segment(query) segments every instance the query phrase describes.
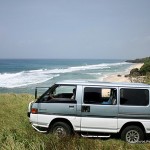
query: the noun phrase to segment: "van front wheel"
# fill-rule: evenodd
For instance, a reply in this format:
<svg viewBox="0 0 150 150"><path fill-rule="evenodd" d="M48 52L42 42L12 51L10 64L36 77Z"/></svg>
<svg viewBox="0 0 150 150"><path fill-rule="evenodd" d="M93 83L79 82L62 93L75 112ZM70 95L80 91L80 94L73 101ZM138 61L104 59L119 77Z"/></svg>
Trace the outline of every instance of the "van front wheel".
<svg viewBox="0 0 150 150"><path fill-rule="evenodd" d="M67 136L71 135L72 131L70 126L67 124L63 122L57 122L53 124L51 128L52 135L53 134L56 136L61 138Z"/></svg>
<svg viewBox="0 0 150 150"><path fill-rule="evenodd" d="M137 126L130 126L126 127L122 132L121 135L121 139L129 143L138 143L139 141L143 141L144 139L144 134L141 128Z"/></svg>

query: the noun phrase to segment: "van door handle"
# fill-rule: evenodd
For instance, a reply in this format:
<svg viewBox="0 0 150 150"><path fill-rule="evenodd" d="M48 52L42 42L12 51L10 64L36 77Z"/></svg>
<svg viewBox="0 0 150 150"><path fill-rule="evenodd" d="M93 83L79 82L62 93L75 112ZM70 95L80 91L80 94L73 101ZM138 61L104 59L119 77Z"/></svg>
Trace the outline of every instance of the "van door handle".
<svg viewBox="0 0 150 150"><path fill-rule="evenodd" d="M72 105L70 105L69 108L72 109L75 107Z"/></svg>

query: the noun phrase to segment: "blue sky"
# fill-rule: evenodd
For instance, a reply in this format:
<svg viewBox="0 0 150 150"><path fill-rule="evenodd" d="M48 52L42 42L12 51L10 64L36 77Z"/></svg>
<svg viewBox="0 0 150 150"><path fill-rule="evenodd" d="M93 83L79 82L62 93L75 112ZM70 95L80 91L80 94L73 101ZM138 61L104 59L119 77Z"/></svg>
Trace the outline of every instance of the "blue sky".
<svg viewBox="0 0 150 150"><path fill-rule="evenodd" d="M0 0L0 58L83 58L116 59L132 59L150 56L150 0L12 0Z"/></svg>

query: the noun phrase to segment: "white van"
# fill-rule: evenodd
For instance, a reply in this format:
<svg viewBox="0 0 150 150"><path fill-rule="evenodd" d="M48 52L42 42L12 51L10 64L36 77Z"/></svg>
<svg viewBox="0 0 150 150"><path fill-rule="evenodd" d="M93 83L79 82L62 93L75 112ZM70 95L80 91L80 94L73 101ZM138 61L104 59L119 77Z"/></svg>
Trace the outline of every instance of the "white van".
<svg viewBox="0 0 150 150"><path fill-rule="evenodd" d="M28 116L32 125L37 131L42 132L46 132L50 131L54 134L60 136L64 136L69 135L75 132L81 133L82 136L87 137L109 137L113 134L119 134L122 140L124 140L130 143L136 143L145 140L147 134L150 133L150 106L149 99L150 85L145 84L131 83L115 83L79 81L61 81L63 82L58 82L51 87L43 94L36 99L36 101L29 104L28 112ZM36 89L35 94L37 98L37 88Z"/></svg>

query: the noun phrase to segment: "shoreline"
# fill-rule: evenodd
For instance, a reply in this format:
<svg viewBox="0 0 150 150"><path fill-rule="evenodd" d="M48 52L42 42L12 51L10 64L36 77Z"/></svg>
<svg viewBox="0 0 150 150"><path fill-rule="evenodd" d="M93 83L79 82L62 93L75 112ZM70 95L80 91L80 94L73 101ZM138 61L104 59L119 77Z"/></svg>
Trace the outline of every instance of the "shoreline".
<svg viewBox="0 0 150 150"><path fill-rule="evenodd" d="M125 75L128 75L132 69L136 68L140 69L143 65L145 63L136 63L132 65L123 72L119 73L119 72L116 74L117 73L109 75L108 76L103 78L103 82L126 82L131 83L130 79L128 78L130 77L125 77Z"/></svg>

